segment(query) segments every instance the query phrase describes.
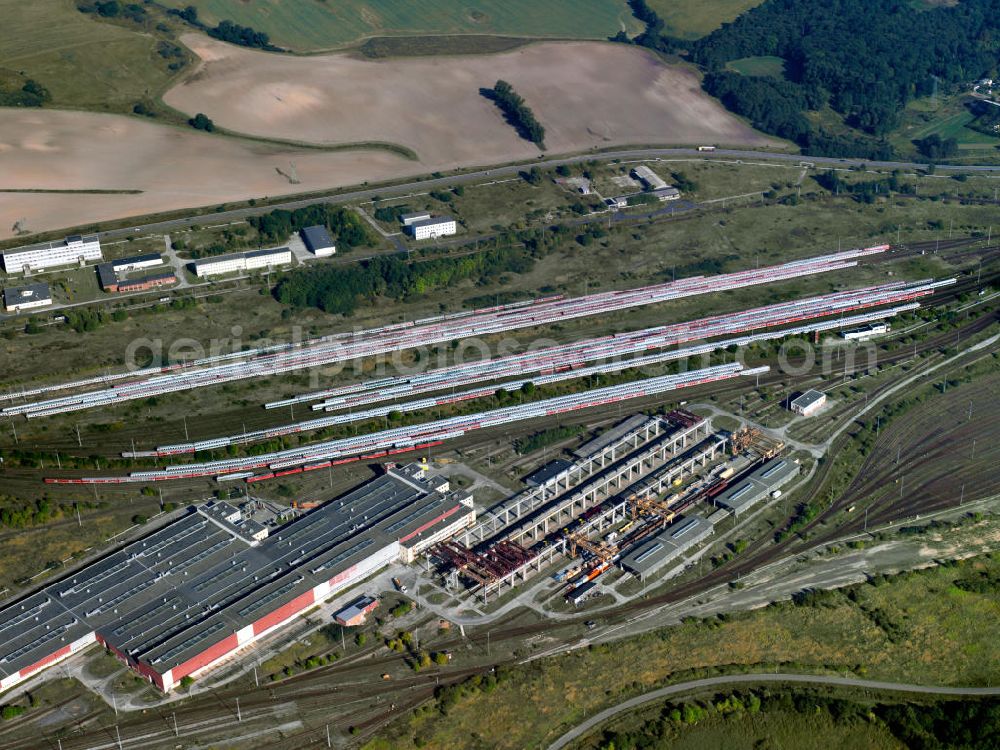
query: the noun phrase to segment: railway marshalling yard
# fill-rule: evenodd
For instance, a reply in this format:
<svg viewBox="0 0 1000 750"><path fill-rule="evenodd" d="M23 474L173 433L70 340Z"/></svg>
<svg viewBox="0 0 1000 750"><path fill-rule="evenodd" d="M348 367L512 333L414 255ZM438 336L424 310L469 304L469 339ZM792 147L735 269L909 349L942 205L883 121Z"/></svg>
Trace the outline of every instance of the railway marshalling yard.
<svg viewBox="0 0 1000 750"><path fill-rule="evenodd" d="M990 206L942 206L964 220L961 232L917 223L920 201L891 207L912 222L903 241L886 228L840 243L803 237L856 211L858 222L886 223L880 214L833 199L780 208L759 194L723 209L706 199L685 212L619 220L593 243L573 239L528 269L460 289L469 303L456 305L454 289L358 311L350 322L299 309L304 329L295 348L260 351L292 332L264 277L220 282L191 310L150 312L74 335L56 326L28 335L6 323L12 365L5 410L3 489L15 499L46 496L58 509L53 520L3 535L9 550L36 543L46 556L30 570L5 569L11 589L3 684L29 689L37 706L0 731L0 747L33 747L39 736L61 747L206 746L226 736L249 746L294 747L369 738L440 687L490 669L610 640L629 650L636 635L686 618L754 607L801 591L990 549L996 530L990 512L997 487L986 467L998 458L989 428L996 416L996 252L976 223ZM269 539L252 544L224 523L192 548L188 561L158 563L130 583L101 579L92 559L123 545L123 565L152 530L164 540L207 518L202 502L215 492L236 506L254 498L294 508L285 526L270 518ZM162 330L190 333L207 314L223 336L241 318L246 326L228 359L126 376L107 340ZM213 599L213 612L165 623L161 641L128 648L113 633L177 597L195 612L199 585L227 570L229 551L247 547L246 560L280 560L274 576ZM353 513L372 487L417 481L384 474L385 463L424 463L432 482L448 481L448 490L417 489L449 513L442 519L429 499L391 501L383 510ZM298 557L274 557L281 544L335 510L350 490L359 498L335 531L315 540L303 531ZM341 633L330 615L362 593L380 593L384 600L370 624ZM72 372L15 357L29 341L38 352L72 345L85 357ZM83 652L60 662L63 644L47 642L49 608L61 600L73 619L65 633ZM810 418L791 415L787 402L810 387L827 393L826 408ZM892 332L858 348L846 345L839 333L885 318ZM711 166L681 166L708 185L726 180L722 195L741 195L739 174L711 177ZM119 612L58 593L73 576ZM744 657L746 666L794 657L768 646ZM460 342L476 337L491 352L488 360L469 362ZM789 221L771 237L748 239L739 227ZM40 608L34 631L9 624L29 603ZM668 657L669 672L711 664L697 648L697 658ZM819 342L816 362L798 345L780 348L793 328L798 339ZM937 536L899 531L922 521L951 527ZM681 238L702 232L712 238L694 259ZM111 544L102 542L134 514L144 521ZM780 192L795 193L801 168L789 168ZM90 637L120 651L124 664L88 645ZM166 697L153 685L170 664L172 692ZM805 660L814 666L838 663L827 650ZM596 272L597 263L620 269L617 276ZM48 558L55 569L32 580ZM557 737L558 721L537 737ZM656 682L653 666L640 679Z"/></svg>

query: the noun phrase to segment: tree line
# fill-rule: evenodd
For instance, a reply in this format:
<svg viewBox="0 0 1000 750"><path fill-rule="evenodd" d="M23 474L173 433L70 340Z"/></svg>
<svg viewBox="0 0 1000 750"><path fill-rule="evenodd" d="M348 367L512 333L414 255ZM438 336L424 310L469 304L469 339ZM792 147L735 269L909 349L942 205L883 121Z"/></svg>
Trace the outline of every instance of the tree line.
<svg viewBox="0 0 1000 750"><path fill-rule="evenodd" d="M0 86L0 106L9 107L40 107L47 103L51 100L51 93L43 86L32 79L27 79L21 87L11 90Z"/></svg>
<svg viewBox="0 0 1000 750"><path fill-rule="evenodd" d="M174 15L190 25L206 33L210 36L225 42L247 47L277 52L284 51L281 47L272 44L267 33L258 31L250 27L237 24L229 20L223 20L213 28L209 26L199 19L197 7L189 5L181 9L172 8L167 11L170 15Z"/></svg>
<svg viewBox="0 0 1000 750"><path fill-rule="evenodd" d="M498 80L492 89L488 88L479 89L481 94L495 103L504 115L507 122L513 126L521 137L534 143L544 150L545 129L538 121L533 112L526 104L523 98L515 92L510 84L503 80Z"/></svg>
<svg viewBox="0 0 1000 750"><path fill-rule="evenodd" d="M343 249L364 246L373 246L378 240L364 221L355 213L345 208L326 204L316 204L293 210L277 209L262 215L248 218L248 223L256 230L263 241L270 242L282 242L295 233L308 226L319 225L325 226L329 230L331 235Z"/></svg>

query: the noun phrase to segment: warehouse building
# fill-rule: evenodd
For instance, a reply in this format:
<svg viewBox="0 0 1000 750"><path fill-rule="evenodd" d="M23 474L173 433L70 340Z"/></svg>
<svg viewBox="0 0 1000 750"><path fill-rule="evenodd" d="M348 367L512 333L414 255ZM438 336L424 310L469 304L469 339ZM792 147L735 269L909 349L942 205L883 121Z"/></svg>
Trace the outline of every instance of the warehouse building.
<svg viewBox="0 0 1000 750"><path fill-rule="evenodd" d="M658 198L661 202L665 201L676 200L680 199L680 191L675 187L668 186L651 191L651 194Z"/></svg>
<svg viewBox="0 0 1000 750"><path fill-rule="evenodd" d="M441 216L417 221L410 224L409 227L415 239L420 240L438 238L444 236L453 235L457 233L457 226L456 222L453 218Z"/></svg>
<svg viewBox="0 0 1000 750"><path fill-rule="evenodd" d="M300 234L306 247L311 253L317 257L328 257L334 255L336 251L335 245L326 227L321 225L306 227L301 230Z"/></svg>
<svg viewBox="0 0 1000 750"><path fill-rule="evenodd" d="M777 492L798 474L799 466L796 462L785 459L777 459L771 461L753 472L747 477L735 483L716 498L716 503L736 515L740 514L768 496Z"/></svg>
<svg viewBox="0 0 1000 750"><path fill-rule="evenodd" d="M17 312L52 305L52 299L49 285L44 283L38 283L18 288L6 288L3 293L5 309L9 312Z"/></svg>
<svg viewBox="0 0 1000 750"><path fill-rule="evenodd" d="M387 473L275 530L263 539L237 509L223 502L201 507L147 536L0 610L0 690L6 689L96 642L108 648L122 661L166 692L187 676L196 676L226 661L253 642L277 630L316 605L377 572L407 554L423 552L440 534L473 522L472 498L465 492L451 492L446 479L426 476L426 469L413 464Z"/></svg>
<svg viewBox="0 0 1000 750"><path fill-rule="evenodd" d="M641 181L647 190L654 191L669 187L670 186L649 167L645 165L641 165L632 170L632 176Z"/></svg>
<svg viewBox="0 0 1000 750"><path fill-rule="evenodd" d="M428 220L432 217L429 211L419 211L417 212L408 213L400 215L400 220L404 227L410 227L415 223Z"/></svg>
<svg viewBox="0 0 1000 750"><path fill-rule="evenodd" d="M195 261L193 265L195 274L199 277L204 277L239 272L243 272L289 264L293 261L289 247L276 248L213 257Z"/></svg>
<svg viewBox="0 0 1000 750"><path fill-rule="evenodd" d="M4 268L7 273L24 273L55 267L76 264L83 264L88 261L102 260L101 244L97 235L82 236L74 235L59 241L37 244L4 252L2 256Z"/></svg>
<svg viewBox="0 0 1000 750"><path fill-rule="evenodd" d="M816 413L825 405L827 397L825 393L812 389L810 389L790 402L790 407L792 411L803 416L811 416Z"/></svg>
<svg viewBox="0 0 1000 750"><path fill-rule="evenodd" d="M669 528L649 541L639 545L623 557L620 563L621 567L641 580L659 570L669 563L675 561L688 550L708 538L713 532L713 524L701 516L687 516L673 523Z"/></svg>
<svg viewBox="0 0 1000 750"><path fill-rule="evenodd" d="M346 627L354 627L364 624L368 614L378 607L379 603L376 598L368 596L362 596L343 609L337 612L334 616L335 621L339 624Z"/></svg>

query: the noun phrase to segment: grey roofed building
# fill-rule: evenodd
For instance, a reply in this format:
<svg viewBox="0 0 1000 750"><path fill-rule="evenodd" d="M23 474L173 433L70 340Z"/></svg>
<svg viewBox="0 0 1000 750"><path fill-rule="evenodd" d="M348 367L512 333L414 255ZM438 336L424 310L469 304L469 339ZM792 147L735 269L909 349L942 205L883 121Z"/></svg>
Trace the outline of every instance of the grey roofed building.
<svg viewBox="0 0 1000 750"><path fill-rule="evenodd" d="M118 278L112 263L106 262L96 265L99 283L103 291L112 288L117 288L118 282Z"/></svg>
<svg viewBox="0 0 1000 750"><path fill-rule="evenodd" d="M429 211L420 211L416 212L408 213L400 215L400 220L404 226L410 226L414 223L428 219L432 216Z"/></svg>
<svg viewBox="0 0 1000 750"><path fill-rule="evenodd" d="M692 515L681 518L653 539L637 546L621 559L621 567L641 578L658 570L668 563L675 560L686 551L711 535L713 531L713 524L701 516Z"/></svg>
<svg viewBox="0 0 1000 750"><path fill-rule="evenodd" d="M33 306L51 303L51 292L48 283L35 283L20 287L11 287L5 288L3 294L5 307L9 310L22 306Z"/></svg>
<svg viewBox="0 0 1000 750"><path fill-rule="evenodd" d="M782 487L798 474L799 464L787 459L775 459L757 469L744 479L734 483L716 499L717 504L728 509L737 515L764 499L772 492Z"/></svg>
<svg viewBox="0 0 1000 750"><path fill-rule="evenodd" d="M530 474L525 478L525 482L528 486L535 487L543 485L555 479L564 475L570 470L574 468L574 464L563 459L556 459L544 465Z"/></svg>
<svg viewBox="0 0 1000 750"><path fill-rule="evenodd" d="M321 225L316 225L302 228L300 234L307 249L315 255L330 254L328 251L335 248L334 242L325 226Z"/></svg>
<svg viewBox="0 0 1000 750"><path fill-rule="evenodd" d="M578 605L588 598L593 593L597 585L593 580L582 584L573 589L567 596L567 597L573 604Z"/></svg>
<svg viewBox="0 0 1000 750"><path fill-rule="evenodd" d="M289 252L289 247L278 247L276 248L272 248L249 251L242 254L244 258L256 258L263 257L278 256Z"/></svg>
<svg viewBox="0 0 1000 750"><path fill-rule="evenodd" d="M678 188L671 186L664 186L666 187L656 189L650 192L655 196L661 200L669 200L678 199L680 196L680 192Z"/></svg>
<svg viewBox="0 0 1000 750"><path fill-rule="evenodd" d="M48 586L36 594L0 610L0 678L6 679L47 660L55 651L96 632L99 639L127 657L131 666L161 675L194 659L228 653L236 633L281 622L299 610L295 607L336 577L340 586L352 585L399 556L399 543L451 513L460 500L451 494L435 491L433 482L391 471L278 529L266 539L254 546L226 521L240 512L226 503L193 512ZM175 671L172 685L180 678Z"/></svg>
<svg viewBox="0 0 1000 750"><path fill-rule="evenodd" d="M802 413L808 413L818 403L825 401L827 395L820 391L813 389L809 389L791 401L789 405L792 410Z"/></svg>
<svg viewBox="0 0 1000 750"><path fill-rule="evenodd" d="M586 458L598 453L605 447L615 442L632 431L637 429L648 421L649 417L642 414L635 414L589 441L583 444L573 451L574 455L581 458Z"/></svg>

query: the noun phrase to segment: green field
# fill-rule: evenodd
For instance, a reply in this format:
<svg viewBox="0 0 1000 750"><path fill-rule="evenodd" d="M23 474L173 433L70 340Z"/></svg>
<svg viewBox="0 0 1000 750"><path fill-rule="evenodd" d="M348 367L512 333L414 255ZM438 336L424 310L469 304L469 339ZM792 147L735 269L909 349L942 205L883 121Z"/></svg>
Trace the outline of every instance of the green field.
<svg viewBox="0 0 1000 750"><path fill-rule="evenodd" d="M0 0L0 71L35 79L51 91L53 106L104 111L130 111L134 103L148 96L156 96L172 79L166 61L156 53L156 38L99 21L76 10L73 0Z"/></svg>
<svg viewBox="0 0 1000 750"><path fill-rule="evenodd" d="M667 33L685 39L694 39L707 35L726 22L730 22L747 10L761 4L762 0L648 0L649 6L664 20Z"/></svg>
<svg viewBox="0 0 1000 750"><path fill-rule="evenodd" d="M961 96L926 97L909 102L902 114L900 126L891 134L890 139L895 147L905 153L913 152L914 148L912 141L934 134L940 135L943 139L955 138L961 150L980 150L989 149L1000 145L1000 139L977 131L967 127L976 118L964 105L968 98Z"/></svg>
<svg viewBox="0 0 1000 750"><path fill-rule="evenodd" d="M748 76L763 76L784 77L784 59L774 56L760 56L758 57L749 57L731 61L725 67L730 70Z"/></svg>
<svg viewBox="0 0 1000 750"><path fill-rule="evenodd" d="M494 34L533 37L604 39L622 29L637 31L639 26L623 0L476 0L468 2L456 0L427 0L418 4L407 0L340 0L333 4L314 0L274 0L250 3L239 0L167 0L166 5L179 8L192 4L198 9L200 19L211 26L225 19L266 32L277 45L298 51L322 50L340 47L374 36L437 34Z"/></svg>

